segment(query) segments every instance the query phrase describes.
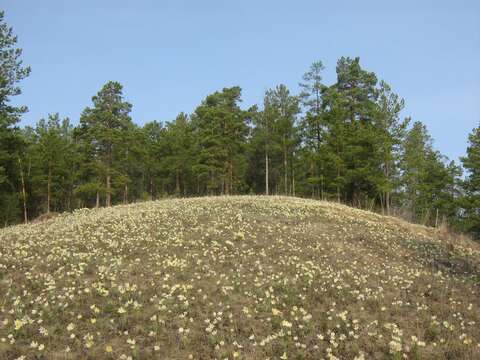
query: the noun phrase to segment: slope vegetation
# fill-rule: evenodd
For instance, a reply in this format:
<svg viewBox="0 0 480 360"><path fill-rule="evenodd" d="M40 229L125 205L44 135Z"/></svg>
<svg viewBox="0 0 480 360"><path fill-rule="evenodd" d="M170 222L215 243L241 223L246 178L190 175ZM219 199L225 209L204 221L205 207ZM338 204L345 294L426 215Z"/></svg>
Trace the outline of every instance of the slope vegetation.
<svg viewBox="0 0 480 360"><path fill-rule="evenodd" d="M480 359L480 248L476 243L443 235L433 230L336 204L295 198L242 196L167 200L93 210L84 209L39 223L0 229L0 359L150 359L434 359Z"/></svg>

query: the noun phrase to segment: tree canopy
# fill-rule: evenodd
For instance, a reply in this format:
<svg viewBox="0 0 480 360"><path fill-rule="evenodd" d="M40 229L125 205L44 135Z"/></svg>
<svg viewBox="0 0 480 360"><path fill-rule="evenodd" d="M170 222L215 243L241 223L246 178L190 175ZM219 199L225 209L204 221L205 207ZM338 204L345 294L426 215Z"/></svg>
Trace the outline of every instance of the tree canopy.
<svg viewBox="0 0 480 360"><path fill-rule="evenodd" d="M243 106L240 86L224 88L205 97L190 115L182 112L174 119L137 124L131 117L132 104L126 101L122 84L109 80L91 100L78 119L66 119L54 111L32 127L19 128L17 124L27 107L12 105L11 100L22 92L18 84L31 72L21 61L22 50L16 47L16 38L0 12L0 210L1 225L30 220L44 213L68 211L81 207L107 206L169 196L223 195L256 193L301 196L342 202L354 206L405 217L413 221L429 225L449 224L476 236L480 236L480 128L475 128L469 138L467 153L461 160L467 175L462 179L462 168L434 149L433 141L424 123L401 117L406 102L372 71L363 68L359 58L341 57L336 64L336 79L331 85L323 82L324 64L315 60L300 80L298 93L281 83L266 91L259 104Z"/></svg>

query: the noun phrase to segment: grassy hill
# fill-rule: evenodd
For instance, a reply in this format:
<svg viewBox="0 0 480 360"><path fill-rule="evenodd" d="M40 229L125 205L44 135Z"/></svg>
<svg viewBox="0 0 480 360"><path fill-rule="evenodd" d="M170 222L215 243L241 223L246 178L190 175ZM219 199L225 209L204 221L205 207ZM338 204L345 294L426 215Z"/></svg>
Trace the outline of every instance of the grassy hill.
<svg viewBox="0 0 480 360"><path fill-rule="evenodd" d="M93 210L84 209L43 222L0 229L0 359L86 359L328 359L480 359L480 247L475 243L394 219L330 203L295 198L241 196L167 200Z"/></svg>

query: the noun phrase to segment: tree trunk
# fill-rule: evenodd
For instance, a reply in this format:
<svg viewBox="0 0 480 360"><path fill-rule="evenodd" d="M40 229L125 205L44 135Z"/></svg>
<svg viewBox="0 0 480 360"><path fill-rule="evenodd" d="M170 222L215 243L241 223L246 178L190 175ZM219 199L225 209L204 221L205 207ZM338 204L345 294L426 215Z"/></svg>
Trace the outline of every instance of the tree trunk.
<svg viewBox="0 0 480 360"><path fill-rule="evenodd" d="M284 161L284 181L285 189L284 187L285 193L285 195L288 195L288 175L287 152L286 141L284 136L284 155L283 153Z"/></svg>
<svg viewBox="0 0 480 360"><path fill-rule="evenodd" d="M390 215L390 193L388 190L385 194L385 200L386 212L389 217Z"/></svg>
<svg viewBox="0 0 480 360"><path fill-rule="evenodd" d="M125 183L124 188L124 204L127 204L128 202L128 185L129 184Z"/></svg>
<svg viewBox="0 0 480 360"><path fill-rule="evenodd" d="M385 193L385 203L387 215L390 215L390 190L387 190ZM385 162L385 176L389 185L390 185L390 163L387 158L387 160Z"/></svg>
<svg viewBox="0 0 480 360"><path fill-rule="evenodd" d="M100 195L98 190L97 189L96 196L96 208L99 208L100 204Z"/></svg>
<svg viewBox="0 0 480 360"><path fill-rule="evenodd" d="M51 163L49 160L48 167L48 171L47 190L47 214L51 213L50 212L51 204L51 186L52 176Z"/></svg>
<svg viewBox="0 0 480 360"><path fill-rule="evenodd" d="M383 193L381 191L379 195L380 199L380 202L382 215L385 215L385 194L387 193Z"/></svg>
<svg viewBox="0 0 480 360"><path fill-rule="evenodd" d="M110 169L108 169L108 171L106 179L106 207L110 207L111 205L111 180Z"/></svg>
<svg viewBox="0 0 480 360"><path fill-rule="evenodd" d="M21 179L22 189L23 208L24 214L24 222L27 223L28 221L27 207L26 196L26 191L24 175L23 169L20 157L18 157L18 159L20 170Z"/></svg>
<svg viewBox="0 0 480 360"><path fill-rule="evenodd" d="M176 185L175 192L178 197L180 194L180 171L178 168L176 171Z"/></svg>
<svg viewBox="0 0 480 360"><path fill-rule="evenodd" d="M265 185L266 191L265 189L266 195L269 195L269 160L268 151L266 148L265 157Z"/></svg>
<svg viewBox="0 0 480 360"><path fill-rule="evenodd" d="M150 177L150 194L151 200L154 200L153 187L153 177Z"/></svg>
<svg viewBox="0 0 480 360"><path fill-rule="evenodd" d="M233 161L230 161L229 164L229 190L228 192L231 196L233 193Z"/></svg>
<svg viewBox="0 0 480 360"><path fill-rule="evenodd" d="M295 196L295 171L293 165L292 167L292 195ZM293 164L293 162L291 163Z"/></svg>
<svg viewBox="0 0 480 360"><path fill-rule="evenodd" d="M337 194L337 202L340 203L340 184L339 186L340 171L338 165L337 166L337 182L336 186Z"/></svg>
<svg viewBox="0 0 480 360"><path fill-rule="evenodd" d="M321 172L322 170L322 172L320 176L321 178L321 200L325 200L324 191L324 187L325 187L324 183L324 179L323 164L322 166Z"/></svg>

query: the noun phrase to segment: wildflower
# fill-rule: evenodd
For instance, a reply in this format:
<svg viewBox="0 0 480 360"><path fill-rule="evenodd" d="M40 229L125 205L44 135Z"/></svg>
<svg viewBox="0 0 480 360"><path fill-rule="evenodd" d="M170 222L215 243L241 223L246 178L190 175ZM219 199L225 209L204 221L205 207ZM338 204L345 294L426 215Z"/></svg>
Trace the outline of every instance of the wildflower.
<svg viewBox="0 0 480 360"><path fill-rule="evenodd" d="M402 348L401 343L398 342L394 340L393 340L389 343L390 351L393 354L400 352Z"/></svg>
<svg viewBox="0 0 480 360"><path fill-rule="evenodd" d="M42 327L40 327L39 330L40 334L44 336L44 337L48 336L48 330L46 328Z"/></svg>
<svg viewBox="0 0 480 360"><path fill-rule="evenodd" d="M290 328L292 327L292 323L288 322L290 321L284 320L283 320L281 324L283 327Z"/></svg>
<svg viewBox="0 0 480 360"><path fill-rule="evenodd" d="M234 236L235 240L240 241L244 240L245 238L245 236L243 232L238 232L237 234L236 232Z"/></svg>
<svg viewBox="0 0 480 360"><path fill-rule="evenodd" d="M19 319L15 320L14 324L15 326L15 330L19 330L20 329L25 325L23 321L21 320L17 320Z"/></svg>
<svg viewBox="0 0 480 360"><path fill-rule="evenodd" d="M113 350L112 346L111 345L107 345L105 348L105 350L107 353L111 353Z"/></svg>

